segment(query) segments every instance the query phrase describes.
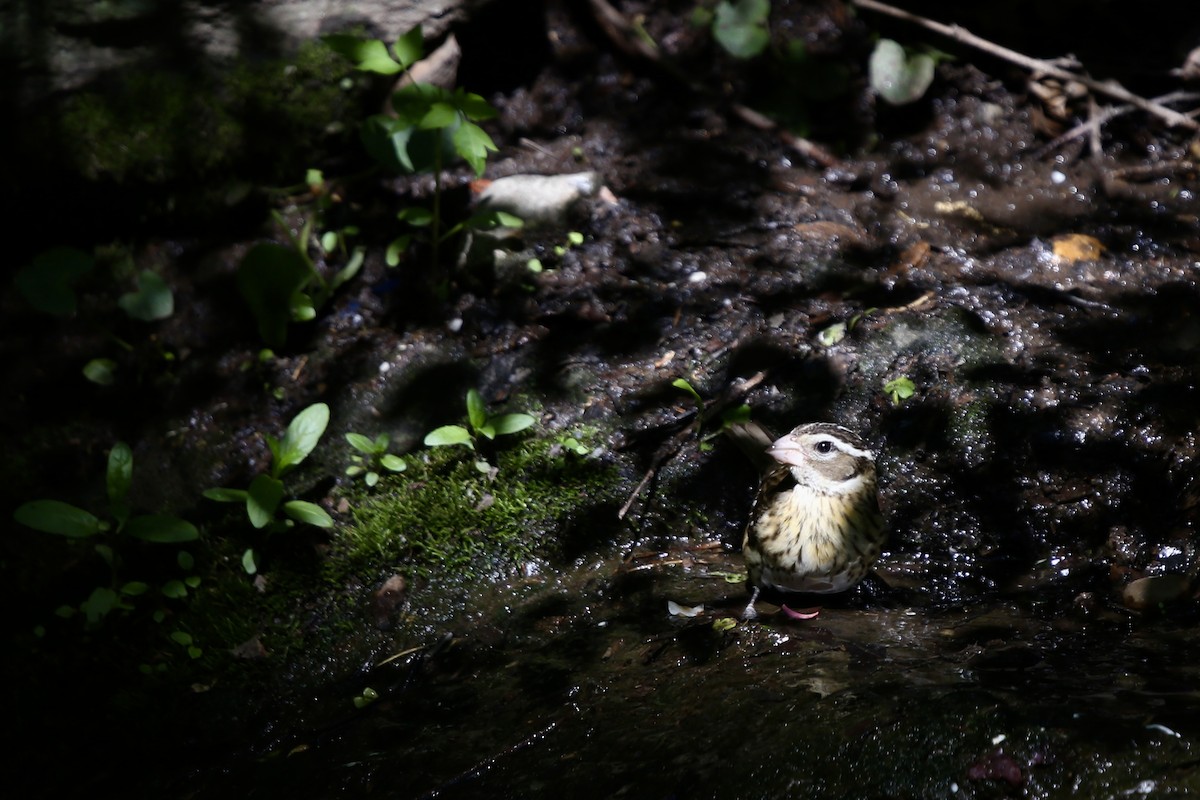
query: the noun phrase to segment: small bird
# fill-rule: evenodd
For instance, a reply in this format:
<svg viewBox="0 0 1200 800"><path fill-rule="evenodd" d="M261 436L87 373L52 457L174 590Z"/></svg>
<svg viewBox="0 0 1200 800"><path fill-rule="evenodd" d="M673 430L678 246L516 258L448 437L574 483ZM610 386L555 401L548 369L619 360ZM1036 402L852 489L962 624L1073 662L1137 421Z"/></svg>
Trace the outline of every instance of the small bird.
<svg viewBox="0 0 1200 800"><path fill-rule="evenodd" d="M756 618L754 606L762 589L786 592L829 593L845 591L862 581L876 560L887 534L877 498L875 456L859 436L843 427L828 423L810 423L801 425L772 443L765 452L776 464L762 480L744 536L743 549L752 594L742 619ZM801 614L784 607L792 616L805 617Z"/></svg>

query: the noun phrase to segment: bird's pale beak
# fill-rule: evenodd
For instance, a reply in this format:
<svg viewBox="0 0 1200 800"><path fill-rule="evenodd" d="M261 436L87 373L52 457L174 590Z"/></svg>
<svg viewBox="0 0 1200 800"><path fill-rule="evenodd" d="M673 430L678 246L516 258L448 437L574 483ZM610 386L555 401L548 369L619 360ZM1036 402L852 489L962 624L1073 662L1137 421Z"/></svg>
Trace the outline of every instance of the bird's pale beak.
<svg viewBox="0 0 1200 800"><path fill-rule="evenodd" d="M782 464L789 466L799 466L802 462L802 449L794 443L785 438L775 442L768 448L767 453L774 459Z"/></svg>

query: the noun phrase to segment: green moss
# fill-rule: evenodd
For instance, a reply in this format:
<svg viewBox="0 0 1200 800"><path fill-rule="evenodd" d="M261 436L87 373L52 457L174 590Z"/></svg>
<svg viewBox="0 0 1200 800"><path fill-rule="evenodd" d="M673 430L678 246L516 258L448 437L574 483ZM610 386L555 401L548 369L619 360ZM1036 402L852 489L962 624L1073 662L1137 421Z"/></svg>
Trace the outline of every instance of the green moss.
<svg viewBox="0 0 1200 800"><path fill-rule="evenodd" d="M355 505L354 523L342 532L339 555L332 560L345 569L380 563L400 565L411 574L427 574L432 570L473 580L534 556L553 557L568 543L562 531L576 521L585 521L597 505L611 505L615 498L616 470L589 458L571 455L547 440L530 438L498 454L499 471L493 482L478 472L466 448L440 448L429 451L391 484L391 490Z"/></svg>

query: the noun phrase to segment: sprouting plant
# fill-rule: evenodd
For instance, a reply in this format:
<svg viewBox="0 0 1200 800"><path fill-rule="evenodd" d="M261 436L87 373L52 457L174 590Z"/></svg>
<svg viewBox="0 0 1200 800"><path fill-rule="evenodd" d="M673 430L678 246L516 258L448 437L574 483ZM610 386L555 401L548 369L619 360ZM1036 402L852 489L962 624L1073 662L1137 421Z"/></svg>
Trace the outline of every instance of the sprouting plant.
<svg viewBox="0 0 1200 800"><path fill-rule="evenodd" d="M442 169L456 157L464 159L479 177L484 173L488 153L497 151L496 144L477 123L495 116L496 110L479 95L413 81L397 90L390 98L394 116L382 114L369 117L363 126L362 137L369 155L384 168L403 173L431 173L434 178L433 206L423 217L418 210L407 209L401 212L401 220L413 225L428 224L433 263L438 264L438 247L445 237L441 211ZM421 26L417 26L402 35L391 49L382 41L346 35L331 35L323 38L329 47L351 61L357 69L387 75L406 73L422 58L424 42ZM388 247L388 264L398 263L399 255L408 245L409 239L401 237Z"/></svg>
<svg viewBox="0 0 1200 800"><path fill-rule="evenodd" d="M718 43L733 56L745 59L754 57L763 52L769 42L768 18L770 11L770 0L736 0L730 3L723 0L716 7L712 20L713 34Z"/></svg>
<svg viewBox="0 0 1200 800"><path fill-rule="evenodd" d="M720 415L721 424L715 429L701 435L699 449L703 452L711 451L714 447L711 440L717 437L724 430L734 424L748 421L750 417L750 408L746 403L724 409ZM696 404L698 412L697 419L699 429L703 427L707 422L711 412L707 404L689 381L682 377L672 381L672 385L688 394Z"/></svg>
<svg viewBox="0 0 1200 800"><path fill-rule="evenodd" d="M889 39L879 39L870 57L868 68L871 88L887 102L893 105L901 105L913 102L923 96L933 80L936 61L951 58L947 55L934 50L909 54L899 43Z"/></svg>
<svg viewBox="0 0 1200 800"><path fill-rule="evenodd" d="M569 231L565 242L554 246L553 251L556 257L561 258L572 248L583 244L584 240L584 236L581 232L575 231ZM540 259L533 257L527 263L527 267L531 273L539 273L543 271L544 266Z"/></svg>
<svg viewBox="0 0 1200 800"><path fill-rule="evenodd" d="M900 376L889 381L884 384L883 390L890 398L893 405L898 405L904 400L913 396L915 392L915 386L911 379L905 376Z"/></svg>
<svg viewBox="0 0 1200 800"><path fill-rule="evenodd" d="M818 332L817 339L820 344L827 347L838 343L868 315L877 310L873 307L864 310L853 315L848 322L839 322L831 324Z"/></svg>
<svg viewBox="0 0 1200 800"><path fill-rule="evenodd" d="M378 482L381 470L397 473L403 472L407 467L406 461L401 457L387 452L390 439L387 433L381 433L372 439L362 434L350 432L345 434L346 441L360 454L351 456L353 464L345 469L345 474L351 477L364 476L364 480L368 487L374 487Z"/></svg>
<svg viewBox="0 0 1200 800"><path fill-rule="evenodd" d="M298 522L324 528L332 527L333 521L329 514L317 504L298 500L283 501L285 489L282 477L300 463L313 451L327 427L330 407L323 403L316 403L304 409L293 418L282 437L265 436L272 456L270 472L256 476L245 490L219 487L206 490L202 496L215 501L244 503L249 521L254 528L279 527L290 527ZM243 566L250 575L257 571L257 557L251 548L243 554ZM281 521L276 520L276 513L281 509L289 519Z"/></svg>
<svg viewBox="0 0 1200 800"><path fill-rule="evenodd" d="M290 247L267 241L256 245L245 254L238 270L237 283L257 322L260 336L271 347L281 347L285 344L288 323L313 320L319 307L327 303L337 289L356 275L363 264L366 249L360 246L350 251L347 240L358 232L354 226L324 230L318 238L314 234L314 228L323 225L325 213L333 202L333 191L319 170L309 169L305 177L306 195L314 198L313 210L306 216L298 236L294 234L279 211L272 211L273 218L289 240ZM325 278L311 255L314 249L322 258L335 257L345 262L329 279Z"/></svg>
<svg viewBox="0 0 1200 800"><path fill-rule="evenodd" d="M531 416L523 413L511 413L495 415L489 415L481 395L476 389L469 389L466 396L469 428L459 425L449 425L438 427L425 436L424 441L425 446L444 446L463 445L473 450L477 450L478 436L490 441L499 436L515 434L532 426L536 420ZM486 457L476 461L476 467L480 472L487 473L494 469Z"/></svg>
<svg viewBox="0 0 1200 800"><path fill-rule="evenodd" d="M96 541L94 551L108 567L111 576L108 585L95 587L87 599L76 608L65 606L59 609L60 617L82 612L89 623L95 624L114 610L130 611L134 598L143 595L151 588L149 582L122 579L123 552L134 539L155 544L175 544L196 540L200 534L193 524L170 514L132 515L128 494L132 482L133 462L132 451L127 444L118 441L109 452L106 476L108 505L106 518L102 518L82 508L57 500L37 500L20 505L13 514L16 521L36 530L73 539L91 539ZM201 582L199 576L189 575L182 579L169 579L159 585L159 593L166 598L183 598ZM195 561L189 553L181 550L175 561L186 573L191 571Z"/></svg>

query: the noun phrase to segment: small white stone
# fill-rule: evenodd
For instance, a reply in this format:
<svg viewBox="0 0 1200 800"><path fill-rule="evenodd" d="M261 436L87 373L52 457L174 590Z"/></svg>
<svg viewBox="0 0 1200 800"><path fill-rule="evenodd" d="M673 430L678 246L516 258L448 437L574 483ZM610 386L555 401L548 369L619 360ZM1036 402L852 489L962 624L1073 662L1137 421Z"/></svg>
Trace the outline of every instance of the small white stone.
<svg viewBox="0 0 1200 800"><path fill-rule="evenodd" d="M707 278L707 274L703 271L695 271L688 276L689 283L696 284L703 283Z"/></svg>

